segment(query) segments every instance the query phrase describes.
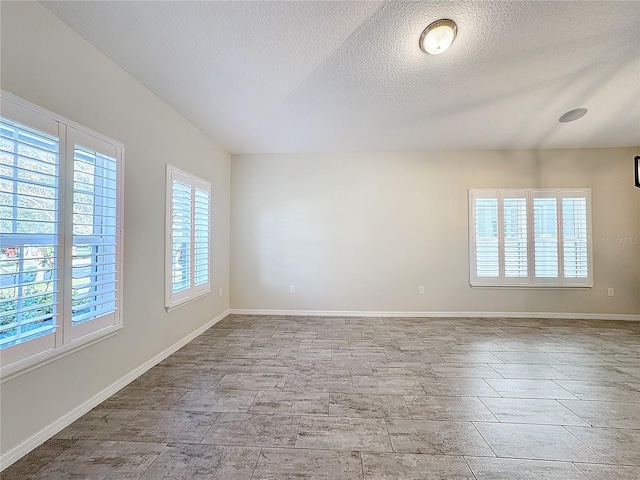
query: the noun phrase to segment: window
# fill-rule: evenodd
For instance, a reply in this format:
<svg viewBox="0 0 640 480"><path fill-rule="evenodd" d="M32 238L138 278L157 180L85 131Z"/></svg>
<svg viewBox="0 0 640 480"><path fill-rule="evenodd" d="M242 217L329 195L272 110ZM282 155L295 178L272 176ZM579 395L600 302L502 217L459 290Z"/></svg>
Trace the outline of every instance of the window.
<svg viewBox="0 0 640 480"><path fill-rule="evenodd" d="M195 299L210 292L209 261L210 183L167 164L167 184L166 188L167 208L165 288L165 307L170 309Z"/></svg>
<svg viewBox="0 0 640 480"><path fill-rule="evenodd" d="M592 287L590 228L590 192L587 188L561 190L469 190L470 273L472 286L547 286Z"/></svg>
<svg viewBox="0 0 640 480"><path fill-rule="evenodd" d="M121 326L120 292L121 288L120 248L121 228L120 199L123 152L121 145L65 119L3 92L0 122L0 350L3 361L2 372L16 371L91 340L113 332Z"/></svg>

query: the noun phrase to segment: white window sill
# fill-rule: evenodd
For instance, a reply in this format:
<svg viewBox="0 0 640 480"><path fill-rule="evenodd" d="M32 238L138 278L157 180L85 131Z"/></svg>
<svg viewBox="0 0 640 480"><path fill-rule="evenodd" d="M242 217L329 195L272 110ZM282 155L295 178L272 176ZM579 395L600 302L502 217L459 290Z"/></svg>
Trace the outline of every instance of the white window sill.
<svg viewBox="0 0 640 480"><path fill-rule="evenodd" d="M593 284L587 285L550 285L552 284L544 285L540 284L534 285L519 285L489 284L470 284L471 288L488 289L541 289L556 290L560 289L581 290L588 290L593 288Z"/></svg>
<svg viewBox="0 0 640 480"><path fill-rule="evenodd" d="M115 335L123 327L122 323L105 328L74 341L46 351L6 366L0 367L0 383L6 382L49 363L111 337Z"/></svg>
<svg viewBox="0 0 640 480"><path fill-rule="evenodd" d="M184 305L191 303L200 299L211 293L211 291L207 290L196 295L174 303L168 306L165 306L165 311L170 312Z"/></svg>

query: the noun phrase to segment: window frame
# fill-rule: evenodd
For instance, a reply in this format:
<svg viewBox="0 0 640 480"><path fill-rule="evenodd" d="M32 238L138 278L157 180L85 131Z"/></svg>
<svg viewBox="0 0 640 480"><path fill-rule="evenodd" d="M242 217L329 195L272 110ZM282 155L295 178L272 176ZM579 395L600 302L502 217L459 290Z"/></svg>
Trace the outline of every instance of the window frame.
<svg viewBox="0 0 640 480"><path fill-rule="evenodd" d="M123 326L123 261L124 215L123 205L124 189L124 159L125 149L123 144L48 110L0 89L1 113L3 117L36 131L56 137L58 142L58 196L56 214L57 233L52 234L56 239L58 274L55 280L58 286L54 290L54 307L57 311L52 332L5 348L0 351L2 362L0 369L0 380L4 382L116 334ZM86 148L97 146L96 151L104 154L105 147L114 154L117 167L115 208L116 212L115 287L115 309L105 321L105 316L89 321L82 329L71 325L71 299L72 295L71 288L73 236L73 218L74 158L68 154L75 149L74 137L84 139L88 144L80 143Z"/></svg>
<svg viewBox="0 0 640 480"><path fill-rule="evenodd" d="M116 173L116 189L115 208L116 212L115 229L115 238L115 251L113 255L115 259L114 283L116 288L115 295L115 311L74 325L73 311L66 319L69 325L65 328L65 341L73 341L86 335L97 329L107 328L119 322L118 315L121 305L122 252L121 248L123 215L120 205L122 203L123 191L121 187L121 180L123 173L122 153L117 147L94 135L68 128L66 142L67 156L72 162L76 161L75 153L77 146L115 159L117 168ZM65 263L71 263L72 267L69 282L73 280L73 251L76 235L73 230L76 225L74 218L69 223L64 236L70 239L65 252ZM66 176L67 183L66 192L75 192L73 186L75 169ZM104 276L98 270L104 270L104 266L99 265L99 261L97 265L90 264L91 268L95 269L90 276ZM70 198L66 200L68 209L74 212L74 200L72 194ZM95 240L108 235L92 233L91 237ZM71 297L73 302L73 287L67 283L65 290L72 288ZM90 256L97 257L106 254L100 254L96 251ZM102 218L103 214L92 213L93 218L98 216ZM107 208L101 200L100 209ZM104 294L99 292L93 292L97 297ZM100 225L102 229L109 225ZM103 184L100 188L104 188ZM90 294L87 298L91 298Z"/></svg>
<svg viewBox="0 0 640 480"><path fill-rule="evenodd" d="M469 279L471 287L528 288L579 288L587 289L593 287L593 259L591 193L591 188L565 188L561 189L468 189L468 229L469 251ZM563 198L585 198L586 216L587 277L565 277L564 260L564 245L567 238L563 233L564 212L561 206ZM526 198L527 250L527 277L506 277L504 272L505 268L504 233L504 198ZM535 229L534 202L536 198L556 198L556 212L558 275L554 277L535 277ZM489 198L497 200L498 263L499 272L497 277L477 276L476 245L476 206L474 201L478 198Z"/></svg>
<svg viewBox="0 0 640 480"><path fill-rule="evenodd" d="M208 295L211 291L211 183L196 176L167 163L166 168L165 205L165 309L169 311ZM190 220L189 226L190 230L189 251L189 283L188 287L178 292L173 292L174 265L173 218L174 214L173 207L173 192L174 180L189 187L191 191ZM197 284L195 279L196 263L195 259L196 239L196 190L205 191L207 195L207 261L206 268L207 278L206 282Z"/></svg>

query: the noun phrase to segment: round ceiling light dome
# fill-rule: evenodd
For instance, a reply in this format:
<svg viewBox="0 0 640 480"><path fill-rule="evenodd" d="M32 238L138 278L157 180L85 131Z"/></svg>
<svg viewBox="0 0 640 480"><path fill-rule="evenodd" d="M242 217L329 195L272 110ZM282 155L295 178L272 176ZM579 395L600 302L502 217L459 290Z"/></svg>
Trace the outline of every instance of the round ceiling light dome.
<svg viewBox="0 0 640 480"><path fill-rule="evenodd" d="M423 32L419 40L420 48L425 52L434 55L441 54L449 48L455 39L457 32L457 25L452 20L446 19L441 19L430 24Z"/></svg>
<svg viewBox="0 0 640 480"><path fill-rule="evenodd" d="M559 122L564 123L572 122L581 118L589 111L585 108L578 108L569 111L565 113L559 117Z"/></svg>

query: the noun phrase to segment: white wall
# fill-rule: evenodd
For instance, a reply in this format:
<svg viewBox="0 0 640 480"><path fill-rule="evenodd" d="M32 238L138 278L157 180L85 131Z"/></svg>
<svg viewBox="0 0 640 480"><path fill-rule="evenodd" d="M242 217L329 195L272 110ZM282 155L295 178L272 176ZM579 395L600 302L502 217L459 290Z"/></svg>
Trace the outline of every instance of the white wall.
<svg viewBox="0 0 640 480"><path fill-rule="evenodd" d="M536 312L626 314L640 314L640 243L608 243L603 237L640 237L640 190L633 186L633 156L639 153L638 148L618 149L393 153L327 155L261 155L233 156L231 198L231 309L246 309L423 312ZM594 288L587 290L470 288L469 283L467 188L529 188L591 187L592 193L594 266ZM607 297L607 287L615 287L615 297ZM296 284L296 294L289 294L289 284ZM425 286L425 295L418 296L418 285Z"/></svg>
<svg viewBox="0 0 640 480"><path fill-rule="evenodd" d="M111 338L2 384L1 397L1 450L3 454L92 397L128 373L228 309L230 156L37 2L1 2L1 88L126 144L125 192L124 307L124 329ZM164 309L164 166L166 161L212 182L212 295L167 314ZM221 286L224 297L217 296Z"/></svg>

